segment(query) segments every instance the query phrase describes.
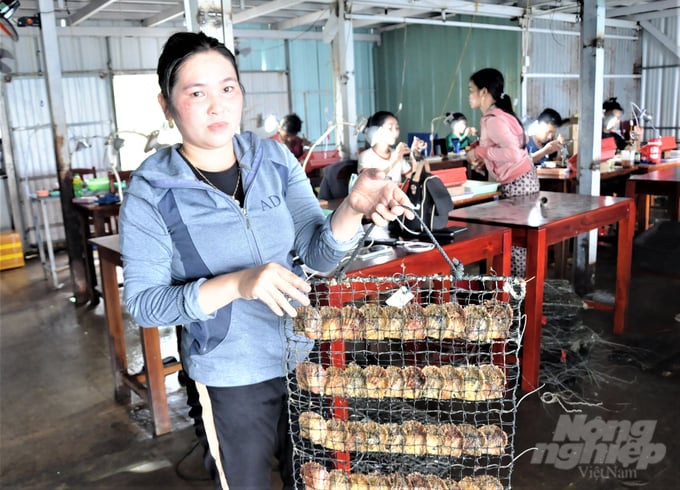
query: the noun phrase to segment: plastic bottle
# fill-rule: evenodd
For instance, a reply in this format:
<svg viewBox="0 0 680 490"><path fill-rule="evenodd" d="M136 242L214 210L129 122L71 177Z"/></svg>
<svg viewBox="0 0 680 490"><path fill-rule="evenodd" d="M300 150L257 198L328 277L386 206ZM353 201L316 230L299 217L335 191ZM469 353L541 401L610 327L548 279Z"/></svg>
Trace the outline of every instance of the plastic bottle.
<svg viewBox="0 0 680 490"><path fill-rule="evenodd" d="M79 174L74 174L72 182L73 186L73 189L74 197L82 197L83 189L83 181L80 176Z"/></svg>

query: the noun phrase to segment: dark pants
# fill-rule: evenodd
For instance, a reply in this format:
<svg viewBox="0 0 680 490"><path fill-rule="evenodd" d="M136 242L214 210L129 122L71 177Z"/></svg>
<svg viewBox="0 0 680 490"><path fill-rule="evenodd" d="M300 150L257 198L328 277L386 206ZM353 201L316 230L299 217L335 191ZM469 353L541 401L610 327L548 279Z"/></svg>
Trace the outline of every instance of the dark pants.
<svg viewBox="0 0 680 490"><path fill-rule="evenodd" d="M219 479L214 459L210 453L208 442L202 417L202 408L200 404L199 397L195 382L183 371L181 371L181 384L185 385L187 396L187 404L190 408L188 415L194 420L194 425L195 433L203 451L203 459L204 465L210 476L214 480Z"/></svg>
<svg viewBox="0 0 680 490"><path fill-rule="evenodd" d="M226 479L230 489L256 490L269 490L271 486L272 463L274 458L278 461L284 488L294 488L292 460L292 443L289 433L286 381L283 377L252 385L239 387L207 387L211 402L215 426L220 446L220 452Z"/></svg>

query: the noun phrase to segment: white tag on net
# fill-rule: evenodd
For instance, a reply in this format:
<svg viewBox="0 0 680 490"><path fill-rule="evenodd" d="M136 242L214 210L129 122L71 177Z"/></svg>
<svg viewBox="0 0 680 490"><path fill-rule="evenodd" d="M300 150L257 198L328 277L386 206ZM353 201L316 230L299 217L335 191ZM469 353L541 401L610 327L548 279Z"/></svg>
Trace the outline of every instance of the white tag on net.
<svg viewBox="0 0 680 490"><path fill-rule="evenodd" d="M386 305L402 308L410 301L414 298L413 294L410 290L403 286L402 285L399 289L386 300Z"/></svg>

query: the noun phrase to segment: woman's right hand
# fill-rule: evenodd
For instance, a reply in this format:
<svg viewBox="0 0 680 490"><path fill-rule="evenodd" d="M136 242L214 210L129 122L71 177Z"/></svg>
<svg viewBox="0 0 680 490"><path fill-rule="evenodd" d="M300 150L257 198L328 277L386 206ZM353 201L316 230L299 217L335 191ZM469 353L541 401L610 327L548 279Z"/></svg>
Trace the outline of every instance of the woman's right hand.
<svg viewBox="0 0 680 490"><path fill-rule="evenodd" d="M393 153L397 156L397 160L402 159L408 156L410 151L408 146L404 143L403 142L399 142L396 147Z"/></svg>
<svg viewBox="0 0 680 490"><path fill-rule="evenodd" d="M465 130L464 135L469 137L473 137L477 135L477 129L474 127L467 127Z"/></svg>
<svg viewBox="0 0 680 490"><path fill-rule="evenodd" d="M266 304L277 316L281 316L285 313L292 317L296 317L296 308L291 304L294 300L304 305L309 305L307 294L311 291L311 287L300 277L281 265L274 263L268 263L261 266L243 270L238 273L238 292L241 298L249 300L259 300Z"/></svg>

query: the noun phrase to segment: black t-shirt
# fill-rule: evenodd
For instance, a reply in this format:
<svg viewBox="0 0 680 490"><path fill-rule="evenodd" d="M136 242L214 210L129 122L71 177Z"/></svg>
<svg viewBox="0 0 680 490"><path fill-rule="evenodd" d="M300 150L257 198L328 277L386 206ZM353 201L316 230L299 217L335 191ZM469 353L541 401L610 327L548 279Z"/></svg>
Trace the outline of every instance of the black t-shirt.
<svg viewBox="0 0 680 490"><path fill-rule="evenodd" d="M244 190L238 162L230 168L226 170L217 172L199 171L188 161L184 155L180 152L179 154L187 163L196 177L200 180L235 198L241 206L243 206L244 194Z"/></svg>

